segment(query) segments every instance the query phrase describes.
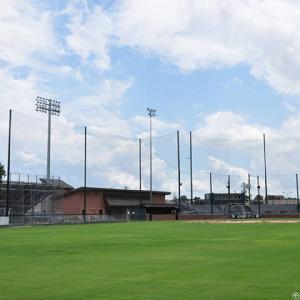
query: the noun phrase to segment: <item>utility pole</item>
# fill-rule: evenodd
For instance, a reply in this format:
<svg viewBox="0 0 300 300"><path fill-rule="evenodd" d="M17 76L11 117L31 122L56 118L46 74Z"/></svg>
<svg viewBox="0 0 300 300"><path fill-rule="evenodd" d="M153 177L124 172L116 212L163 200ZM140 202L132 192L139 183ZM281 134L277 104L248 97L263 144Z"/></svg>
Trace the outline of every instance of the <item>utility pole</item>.
<svg viewBox="0 0 300 300"><path fill-rule="evenodd" d="M152 192L152 118L156 117L156 110L151 108L147 108L148 115L150 120L150 203L152 203L152 197L153 199Z"/></svg>
<svg viewBox="0 0 300 300"><path fill-rule="evenodd" d="M264 159L264 166L265 182L265 199L267 205L268 203L268 193L267 176L267 168L266 153L266 149L265 134L263 134L263 143Z"/></svg>
<svg viewBox="0 0 300 300"><path fill-rule="evenodd" d="M8 142L8 152L7 171L7 175L6 173L7 178L6 195L6 204L5 215L8 216L9 216L9 209L10 203L9 199L10 195L10 171L11 153L11 134L12 116L12 111L10 108L9 113L9 123Z"/></svg>
<svg viewBox="0 0 300 300"><path fill-rule="evenodd" d="M45 98L38 96L36 99L36 111L49 114L48 115L48 129L47 150L47 180L49 181L51 178L50 170L51 158L51 116L54 115L60 116L61 108L60 103L61 102L50 99Z"/></svg>
<svg viewBox="0 0 300 300"><path fill-rule="evenodd" d="M190 203L192 206L193 202L193 163L192 146L192 131L190 131L190 196L191 194L190 199Z"/></svg>
<svg viewBox="0 0 300 300"><path fill-rule="evenodd" d="M177 154L178 170L178 200L179 208L181 208L181 178L180 161L180 143L179 134L179 130L177 130Z"/></svg>

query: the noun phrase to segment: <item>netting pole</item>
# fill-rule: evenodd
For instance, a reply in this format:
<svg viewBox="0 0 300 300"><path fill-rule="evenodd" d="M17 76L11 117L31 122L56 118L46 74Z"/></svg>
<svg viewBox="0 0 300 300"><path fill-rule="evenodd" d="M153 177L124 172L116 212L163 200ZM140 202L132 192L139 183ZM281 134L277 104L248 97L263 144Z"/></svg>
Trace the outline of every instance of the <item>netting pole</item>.
<svg viewBox="0 0 300 300"><path fill-rule="evenodd" d="M179 134L179 130L177 130L177 152L178 168L178 203L180 209L181 206L181 179L180 162L180 145Z"/></svg>
<svg viewBox="0 0 300 300"><path fill-rule="evenodd" d="M191 197L190 202L192 206L193 203L193 164L192 147L192 131L190 131L190 189Z"/></svg>
<svg viewBox="0 0 300 300"><path fill-rule="evenodd" d="M250 173L248 173L248 190L249 200L249 204L250 206L251 194L251 180Z"/></svg>
<svg viewBox="0 0 300 300"><path fill-rule="evenodd" d="M299 196L299 191L298 178L298 174L296 174L296 182L297 196L297 209L298 215L300 213L300 209Z"/></svg>
<svg viewBox="0 0 300 300"><path fill-rule="evenodd" d="M212 179L212 174L210 171L210 200L211 212L212 216L214 214L213 207L213 194Z"/></svg>
<svg viewBox="0 0 300 300"><path fill-rule="evenodd" d="M142 187L142 178L141 163L142 163L141 156L142 155L141 152L142 151L141 146L141 138L139 138L139 190L141 193ZM142 205L142 203L141 194L140 196L139 202L140 204L140 209Z"/></svg>
<svg viewBox="0 0 300 300"><path fill-rule="evenodd" d="M9 208L10 202L9 204L10 180L10 173L11 155L11 133L12 115L12 111L10 108L9 113L9 123L8 142L8 151L7 170L7 176L6 195L6 206L5 215L8 216L9 216Z"/></svg>
<svg viewBox="0 0 300 300"><path fill-rule="evenodd" d="M231 178L229 174L228 177L228 183L227 187L228 191L228 203L232 202L231 201Z"/></svg>
<svg viewBox="0 0 300 300"><path fill-rule="evenodd" d="M265 133L263 135L263 143L264 159L264 166L265 182L265 199L267 205L268 203L268 193L267 176L267 169L266 152L266 148Z"/></svg>
<svg viewBox="0 0 300 300"><path fill-rule="evenodd" d="M257 185L258 199L258 214L260 217L260 187L259 176L257 176Z"/></svg>
<svg viewBox="0 0 300 300"><path fill-rule="evenodd" d="M85 126L84 143L84 223L86 223L86 209L87 195L87 185L86 187L87 179L87 127Z"/></svg>
<svg viewBox="0 0 300 300"><path fill-rule="evenodd" d="M139 138L139 189L141 192L142 188L142 171L141 164L142 162L141 157L142 153L140 152L142 151L141 146L141 138Z"/></svg>

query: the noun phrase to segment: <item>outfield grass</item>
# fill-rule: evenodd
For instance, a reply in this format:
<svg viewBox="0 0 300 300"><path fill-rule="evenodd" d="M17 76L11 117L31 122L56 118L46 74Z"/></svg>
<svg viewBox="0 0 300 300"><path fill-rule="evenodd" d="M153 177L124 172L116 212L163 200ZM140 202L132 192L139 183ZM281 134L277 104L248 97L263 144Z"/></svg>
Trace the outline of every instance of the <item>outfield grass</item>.
<svg viewBox="0 0 300 300"><path fill-rule="evenodd" d="M198 299L260 299L290 299L293 292L300 291L300 224L210 224L175 222L143 222L131 223L32 227L22 228L0 228L0 299L56 299L82 299L121 300L132 299L183 299L187 300Z"/></svg>

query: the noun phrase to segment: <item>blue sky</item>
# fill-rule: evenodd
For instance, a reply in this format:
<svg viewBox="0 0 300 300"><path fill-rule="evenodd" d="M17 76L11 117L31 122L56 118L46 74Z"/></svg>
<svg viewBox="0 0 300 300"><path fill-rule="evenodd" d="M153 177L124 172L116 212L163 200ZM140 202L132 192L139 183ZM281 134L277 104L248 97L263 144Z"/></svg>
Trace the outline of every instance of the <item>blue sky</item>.
<svg viewBox="0 0 300 300"><path fill-rule="evenodd" d="M300 128L299 114L300 74L300 40L298 36L300 5L294 1L233 1L214 0L209 2L186 0L175 1L165 0L142 1L134 0L30 1L5 0L0 3L0 33L1 141L0 160L6 162L7 112L11 107L16 113L16 123L21 129L15 133L15 139L13 172L43 174L45 167L45 123L37 119L45 117L34 112L34 100L37 95L55 98L62 102L62 116L55 121L60 134L54 134L54 153L61 158L53 162L53 171L80 186L80 174L74 179L74 174L80 170L82 156L79 150L83 126L88 126L94 149L99 149L91 154L91 184L99 185L136 187L137 179L134 146L129 143L114 143L110 135L123 136L133 141L142 136L147 151L148 130L147 107L156 108L158 116L154 122L154 136L169 134L164 140L157 138L157 159L154 164L158 175L155 180L156 187L176 191L176 172L167 163L176 164L176 152L173 147L176 129L181 130L184 168L188 168L188 131L193 129L195 152L200 154L195 158L196 169L202 172L209 170L218 173L236 176L238 186L248 171L258 175L262 168L260 152L262 133L266 133L270 149L270 174L276 175L284 173L291 176L300 170L297 154ZM198 173L195 184L199 194L207 190L207 177ZM144 188L148 185L148 163L145 157L144 168ZM274 181L273 188L276 192L291 188ZM69 150L75 165L74 170L70 171ZM105 168L111 168L110 174L102 174ZM228 143L220 145L219 139L225 139ZM188 190L188 177L184 186ZM106 145L100 145L105 139ZM236 139L241 140L237 146Z"/></svg>

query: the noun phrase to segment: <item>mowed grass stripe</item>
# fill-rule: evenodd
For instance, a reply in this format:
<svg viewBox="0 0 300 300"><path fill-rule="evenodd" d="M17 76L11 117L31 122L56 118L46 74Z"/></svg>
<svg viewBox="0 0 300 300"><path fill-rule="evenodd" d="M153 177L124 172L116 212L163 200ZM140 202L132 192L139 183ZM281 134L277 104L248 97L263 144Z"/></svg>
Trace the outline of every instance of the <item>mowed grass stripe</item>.
<svg viewBox="0 0 300 300"><path fill-rule="evenodd" d="M139 222L128 223L12 228L1 228L0 233L0 263L1 267L0 286L0 299L114 299L280 299L290 299L292 292L300 290L300 238L300 224L210 224L175 222Z"/></svg>

